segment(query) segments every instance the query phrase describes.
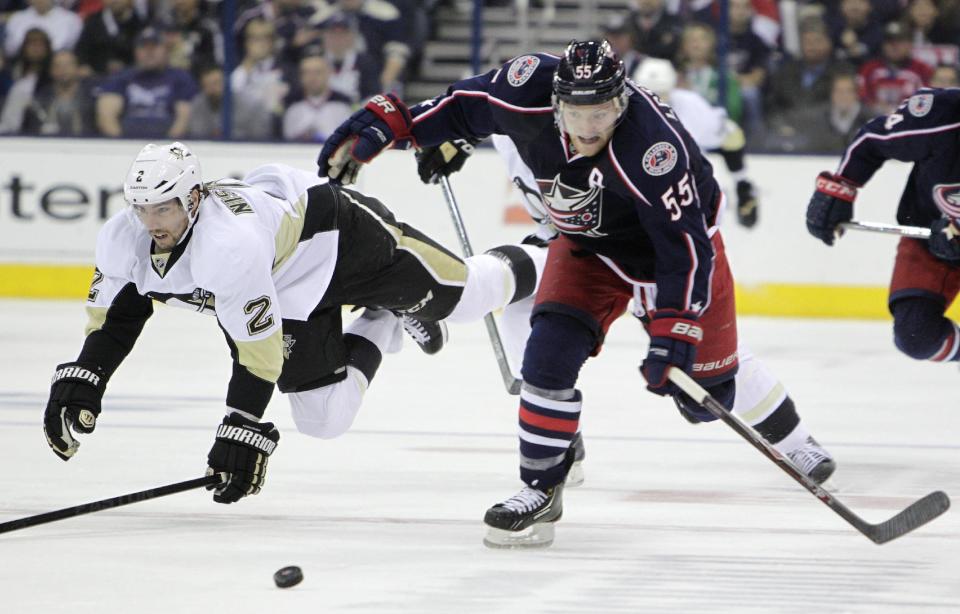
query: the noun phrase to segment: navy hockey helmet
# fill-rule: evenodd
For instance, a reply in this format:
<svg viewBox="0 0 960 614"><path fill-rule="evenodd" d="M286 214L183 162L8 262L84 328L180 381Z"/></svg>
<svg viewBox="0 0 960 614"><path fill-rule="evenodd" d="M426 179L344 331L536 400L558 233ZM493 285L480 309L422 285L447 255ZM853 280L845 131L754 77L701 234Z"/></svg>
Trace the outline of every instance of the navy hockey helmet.
<svg viewBox="0 0 960 614"><path fill-rule="evenodd" d="M577 105L588 105L599 104L618 97L625 98L625 69L623 63L606 40L591 40L589 41L573 41L567 46L554 74L553 81L554 104L561 102Z"/></svg>

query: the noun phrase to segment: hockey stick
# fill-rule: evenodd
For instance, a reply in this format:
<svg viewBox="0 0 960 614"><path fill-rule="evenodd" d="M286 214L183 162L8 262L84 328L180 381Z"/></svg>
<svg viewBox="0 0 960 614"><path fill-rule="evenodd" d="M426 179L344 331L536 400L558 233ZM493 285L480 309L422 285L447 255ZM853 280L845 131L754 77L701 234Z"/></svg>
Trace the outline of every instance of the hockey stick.
<svg viewBox="0 0 960 614"><path fill-rule="evenodd" d="M920 239L930 239L930 229L925 227L908 226L850 220L852 221L840 223L840 226L845 229L891 234Z"/></svg>
<svg viewBox="0 0 960 614"><path fill-rule="evenodd" d="M202 487L221 484L227 481L227 473L217 473L204 477L158 487L142 491L44 513L11 521L0 523L0 534L81 515L126 505Z"/></svg>
<svg viewBox="0 0 960 614"><path fill-rule="evenodd" d="M943 491L935 491L914 502L891 518L878 524L868 523L848 508L844 504L798 469L751 428L728 410L687 374L676 368L671 368L668 376L671 381L713 415L724 422L801 485L861 533L877 544L883 544L912 531L938 517L950 508L950 500Z"/></svg>
<svg viewBox="0 0 960 614"><path fill-rule="evenodd" d="M497 325L492 312L484 315L484 320L488 334L507 392L512 395L519 395L522 381L513 377L503 346ZM448 208L450 212L464 256L468 258L474 255L469 241L461 214L447 176L440 176L440 182Z"/></svg>

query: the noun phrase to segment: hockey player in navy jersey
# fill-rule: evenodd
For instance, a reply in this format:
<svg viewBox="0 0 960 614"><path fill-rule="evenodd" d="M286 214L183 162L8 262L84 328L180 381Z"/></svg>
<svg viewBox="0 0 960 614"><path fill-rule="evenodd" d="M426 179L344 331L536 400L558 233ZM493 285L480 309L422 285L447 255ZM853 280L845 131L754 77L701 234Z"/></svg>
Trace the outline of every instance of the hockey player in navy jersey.
<svg viewBox="0 0 960 614"><path fill-rule="evenodd" d="M930 240L900 238L887 303L894 319L894 343L904 354L919 360L960 361L960 328L943 314L960 291L960 228L957 223L960 212L960 89L922 89L906 100L890 114L872 119L862 127L844 153L836 172L822 172L816 179L816 189L807 207L806 224L810 233L830 246L843 233L838 224L852 219L853 207L858 191L888 159L914 163L899 201L896 218L900 224L931 228Z"/></svg>
<svg viewBox="0 0 960 614"><path fill-rule="evenodd" d="M456 139L481 139L497 133L508 136L533 174L558 237L549 243L547 264L532 315L532 331L524 353L520 407L520 475L526 485L518 494L487 510L488 546L545 545L552 541L552 523L561 517L563 481L574 458L569 444L577 432L583 395L575 386L584 360L599 352L607 329L631 302L650 336L650 349L640 369L653 393L673 396L683 415L693 422L708 421L712 416L678 391L666 377L670 367L685 370L758 430L767 440L819 482L828 478L836 464L803 427L791 400L775 377L738 345L732 279L716 223L724 202L710 165L668 106L625 78L623 65L605 41L571 42L561 58L545 54L523 55L490 72L454 83L444 94L409 108L393 95L376 97L331 135L318 159L321 174L350 183L363 165L387 147L430 147Z"/></svg>
<svg viewBox="0 0 960 614"><path fill-rule="evenodd" d="M276 427L262 419L275 387L289 396L294 421L299 431L320 438L335 438L350 427L384 354L399 351L405 328L428 354L441 349L445 335L443 320L472 321L535 292L545 257L533 247L503 246L463 260L412 227L398 221L379 200L317 178L316 174L277 164L256 167L240 181L230 179L203 183L198 159L183 143L144 146L129 169L123 188L128 207L108 220L97 237L95 273L87 300L88 332L77 360L57 366L44 416L44 431L52 451L66 462L80 447L74 433L90 434L95 428L107 382L133 347L157 301L216 317L231 350L233 368L225 399L225 414L208 457L209 472L228 472L229 480L215 489L214 501L228 504L260 491L265 479L267 463L280 438ZM366 306L360 316L342 328L343 305Z"/></svg>

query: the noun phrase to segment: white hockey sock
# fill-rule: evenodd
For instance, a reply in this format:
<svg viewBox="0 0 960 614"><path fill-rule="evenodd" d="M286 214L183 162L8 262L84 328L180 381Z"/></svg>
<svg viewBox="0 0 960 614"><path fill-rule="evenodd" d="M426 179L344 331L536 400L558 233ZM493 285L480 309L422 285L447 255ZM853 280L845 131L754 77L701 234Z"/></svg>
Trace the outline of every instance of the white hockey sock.
<svg viewBox="0 0 960 614"><path fill-rule="evenodd" d="M399 352L402 348L403 338L402 326L398 317L391 312L386 310L365 309L363 313L346 327L345 333L357 335L367 339L377 347L382 354Z"/></svg>

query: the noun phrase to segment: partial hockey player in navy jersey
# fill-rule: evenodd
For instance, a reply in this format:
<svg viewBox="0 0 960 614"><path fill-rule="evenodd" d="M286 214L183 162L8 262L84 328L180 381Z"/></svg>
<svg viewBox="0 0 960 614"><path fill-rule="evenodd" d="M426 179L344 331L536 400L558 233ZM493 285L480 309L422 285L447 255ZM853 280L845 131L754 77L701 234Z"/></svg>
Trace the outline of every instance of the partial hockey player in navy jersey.
<svg viewBox="0 0 960 614"><path fill-rule="evenodd" d="M95 428L107 382L134 345L156 301L215 316L231 350L234 365L225 400L225 414L208 457L209 472L228 472L230 480L217 488L213 500L228 504L261 491L269 458L280 438L276 427L262 419L275 387L289 395L295 425L303 433L322 438L337 437L350 427L384 354L399 351L405 328L428 354L441 349L445 335L443 320L471 321L535 292L545 258L536 248L503 245L464 261L412 227L399 221L379 200L317 178L316 174L277 164L256 167L240 181L230 179L203 183L198 159L184 143L144 146L132 164L123 185L128 207L108 220L97 238L95 273L87 299L88 333L77 360L56 367L43 425L49 446L63 461L72 458L80 446L73 433L90 434ZM343 305L367 308L343 330Z"/></svg>
<svg viewBox="0 0 960 614"><path fill-rule="evenodd" d="M923 89L906 100L890 114L872 119L862 127L846 150L835 173L824 171L816 179L816 189L807 207L806 224L811 234L830 246L843 233L838 224L852 219L854 202L858 191L888 159L911 162L913 166L898 204L897 219L900 224L931 228L931 239L900 238L889 292L888 305L894 319L894 343L904 354L919 360L960 361L960 328L943 314L960 291L960 227L957 222L960 212L960 89L946 89Z"/></svg>
<svg viewBox="0 0 960 614"><path fill-rule="evenodd" d="M517 494L487 510L488 546L545 545L552 541L552 524L561 517L564 478L573 461L570 444L578 430L583 395L575 386L584 360L599 352L609 325L625 311L631 300L651 339L641 371L652 393L673 396L683 415L693 422L711 420L710 414L680 393L667 378L669 368L684 369L765 436L778 449L818 481L826 480L836 464L808 433L780 382L738 345L732 278L716 223L724 202L710 165L667 104L625 78L623 65L605 41L571 42L561 58L545 54L523 55L492 71L453 84L444 94L409 108L390 95L376 97L332 135L319 156L320 173L345 183L354 180L361 166L387 147L430 147L456 139L481 139L496 133L508 136L534 177L558 237L549 242L547 264L532 315L532 330L524 353L520 407L520 475L526 486Z"/></svg>

